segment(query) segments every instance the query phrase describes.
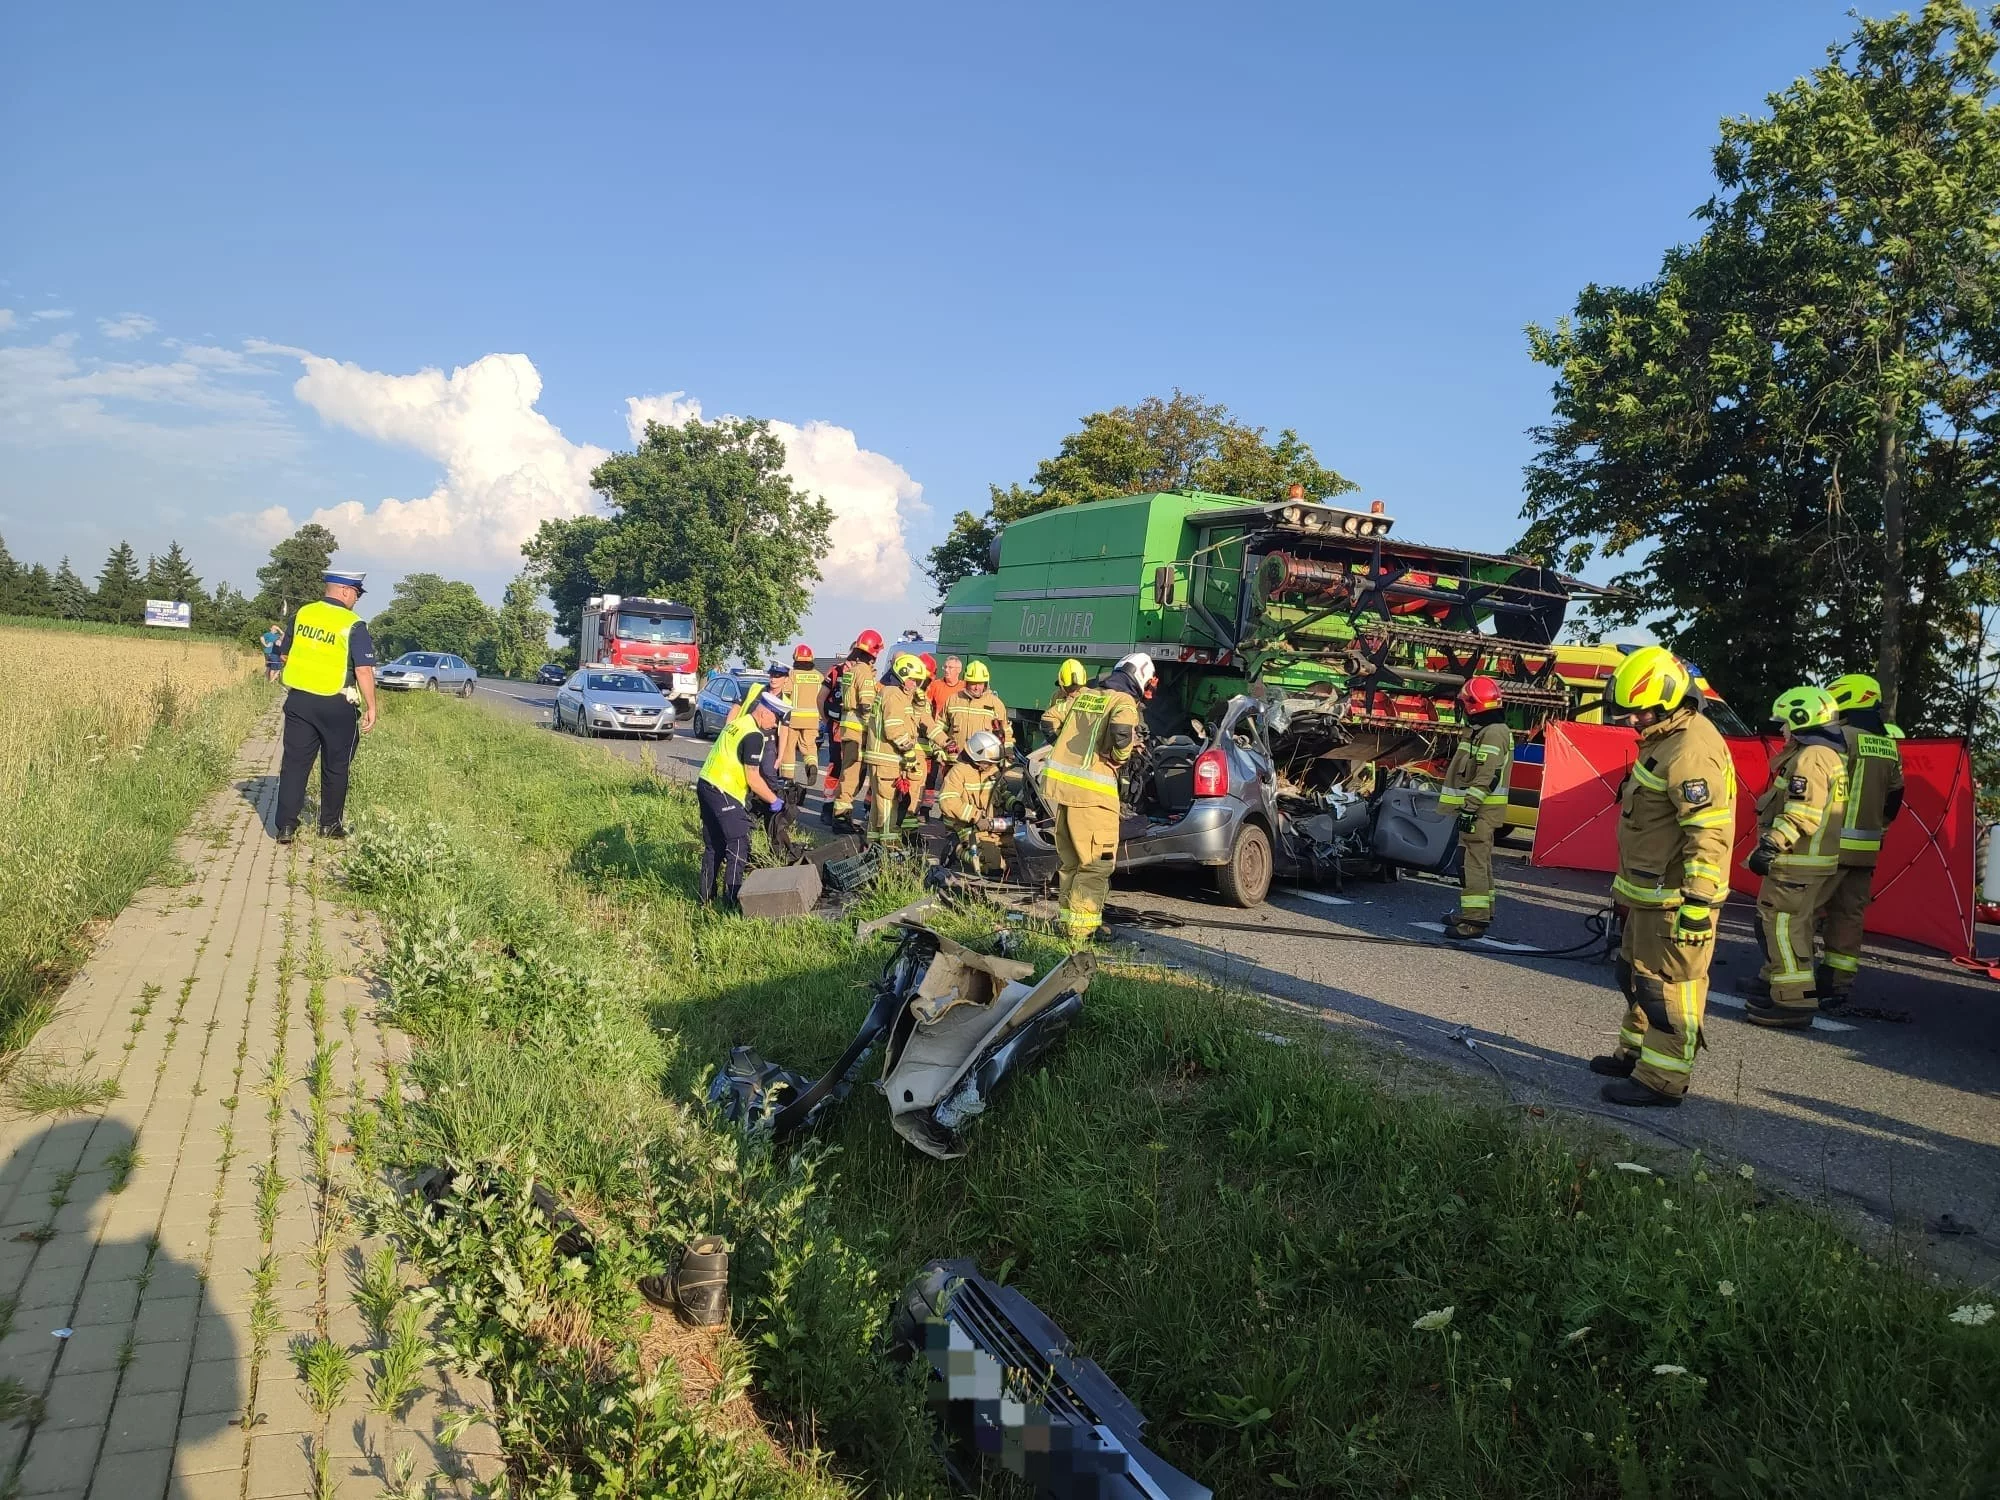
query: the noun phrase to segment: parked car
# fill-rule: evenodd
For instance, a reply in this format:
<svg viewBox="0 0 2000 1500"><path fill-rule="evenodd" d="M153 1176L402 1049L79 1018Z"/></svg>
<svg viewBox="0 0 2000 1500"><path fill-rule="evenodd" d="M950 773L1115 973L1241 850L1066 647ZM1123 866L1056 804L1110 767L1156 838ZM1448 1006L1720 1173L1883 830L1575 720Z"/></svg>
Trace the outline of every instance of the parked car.
<svg viewBox="0 0 2000 1500"><path fill-rule="evenodd" d="M534 680L537 685L548 685L559 686L564 683L568 674L566 668L560 663L550 662L538 667Z"/></svg>
<svg viewBox="0 0 2000 1500"><path fill-rule="evenodd" d="M736 709L769 682L768 673L745 669L711 671L696 699L693 717L693 731L698 737L711 738L718 734Z"/></svg>
<svg viewBox="0 0 2000 1500"><path fill-rule="evenodd" d="M556 696L555 727L587 736L622 733L672 738L677 718L672 704L651 679L637 672L597 667L578 670L565 681Z"/></svg>
<svg viewBox="0 0 2000 1500"><path fill-rule="evenodd" d="M376 680L379 686L404 690L451 691L461 697L471 696L478 679L477 671L458 656L443 653L409 652L377 669Z"/></svg>

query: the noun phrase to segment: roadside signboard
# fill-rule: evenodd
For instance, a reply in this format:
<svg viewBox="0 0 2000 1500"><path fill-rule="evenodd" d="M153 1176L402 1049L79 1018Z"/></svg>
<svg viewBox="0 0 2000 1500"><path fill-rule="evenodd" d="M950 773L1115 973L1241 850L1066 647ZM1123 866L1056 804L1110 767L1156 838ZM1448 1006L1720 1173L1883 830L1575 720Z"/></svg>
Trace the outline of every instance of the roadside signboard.
<svg viewBox="0 0 2000 1500"><path fill-rule="evenodd" d="M188 602L147 599L144 606L143 624L152 627L191 629L191 607Z"/></svg>

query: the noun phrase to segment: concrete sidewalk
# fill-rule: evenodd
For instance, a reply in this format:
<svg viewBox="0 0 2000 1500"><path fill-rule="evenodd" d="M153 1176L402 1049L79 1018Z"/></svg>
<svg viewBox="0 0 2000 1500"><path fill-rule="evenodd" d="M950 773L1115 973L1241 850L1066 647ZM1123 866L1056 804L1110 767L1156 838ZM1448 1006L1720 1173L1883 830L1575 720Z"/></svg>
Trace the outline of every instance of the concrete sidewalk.
<svg viewBox="0 0 2000 1500"><path fill-rule="evenodd" d="M333 907L311 845L278 846L268 834L279 755L274 714L245 743L234 780L200 814L177 852L191 879L147 888L112 925L11 1077L0 1132L0 1436L0 1494L247 1500L464 1493L501 1469L486 1386L424 1364L421 1390L386 1414L373 1408L384 1335L365 1321L354 1296L362 1264L386 1247L360 1241L346 1206L355 1121L396 1082L404 1038L377 1022L358 927ZM324 1410L300 1377L294 1352L313 1339L331 1340L351 1374Z"/></svg>

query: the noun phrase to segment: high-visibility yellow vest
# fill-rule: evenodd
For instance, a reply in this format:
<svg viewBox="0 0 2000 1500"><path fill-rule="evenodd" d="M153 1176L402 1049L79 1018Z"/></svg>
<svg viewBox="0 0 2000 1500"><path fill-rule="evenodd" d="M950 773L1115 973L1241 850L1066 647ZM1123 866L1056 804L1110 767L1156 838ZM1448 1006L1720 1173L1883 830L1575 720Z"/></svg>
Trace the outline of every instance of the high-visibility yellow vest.
<svg viewBox="0 0 2000 1500"><path fill-rule="evenodd" d="M790 727L796 730L816 730L819 716L818 697L824 679L818 671L806 669L795 669L792 673L788 701L791 707Z"/></svg>
<svg viewBox="0 0 2000 1500"><path fill-rule="evenodd" d="M745 711L729 722L718 735L699 773L699 779L710 784L740 803L748 804L749 792L746 768L740 757L740 747L744 737L758 729L753 716Z"/></svg>
<svg viewBox="0 0 2000 1500"><path fill-rule="evenodd" d="M291 646L282 675L284 686L319 696L340 696L346 685L349 667L349 636L360 618L356 613L327 599L303 605L295 618Z"/></svg>

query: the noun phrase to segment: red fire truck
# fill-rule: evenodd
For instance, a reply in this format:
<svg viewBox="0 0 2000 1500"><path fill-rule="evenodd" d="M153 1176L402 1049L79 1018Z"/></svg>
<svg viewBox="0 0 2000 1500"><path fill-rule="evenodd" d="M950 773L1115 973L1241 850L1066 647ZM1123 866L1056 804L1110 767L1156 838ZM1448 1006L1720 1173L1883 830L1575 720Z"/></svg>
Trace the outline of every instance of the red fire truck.
<svg viewBox="0 0 2000 1500"><path fill-rule="evenodd" d="M583 606L579 641L580 661L585 664L600 663L636 670L651 678L674 703L682 721L691 717L699 683L699 649L693 609L667 600L606 594L589 598Z"/></svg>

